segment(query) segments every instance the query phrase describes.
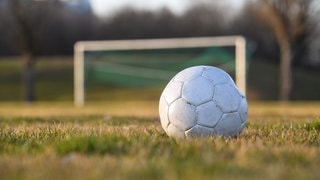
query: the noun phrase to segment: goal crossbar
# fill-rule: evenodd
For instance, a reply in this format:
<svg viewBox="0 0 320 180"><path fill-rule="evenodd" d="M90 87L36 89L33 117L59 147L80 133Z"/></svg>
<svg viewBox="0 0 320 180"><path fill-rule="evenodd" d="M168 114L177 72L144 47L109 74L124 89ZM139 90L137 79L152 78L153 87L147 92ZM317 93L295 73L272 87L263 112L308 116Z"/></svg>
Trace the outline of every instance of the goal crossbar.
<svg viewBox="0 0 320 180"><path fill-rule="evenodd" d="M240 36L222 36L218 37L204 37L182 38L154 39L119 40L93 41L80 41L74 44L74 102L75 106L83 106L85 101L85 95L84 54L85 52L96 51L119 50L138 50L159 49L182 48L207 47L228 46L235 46L235 81L238 87L243 94L247 93L246 92L246 42L244 37Z"/></svg>

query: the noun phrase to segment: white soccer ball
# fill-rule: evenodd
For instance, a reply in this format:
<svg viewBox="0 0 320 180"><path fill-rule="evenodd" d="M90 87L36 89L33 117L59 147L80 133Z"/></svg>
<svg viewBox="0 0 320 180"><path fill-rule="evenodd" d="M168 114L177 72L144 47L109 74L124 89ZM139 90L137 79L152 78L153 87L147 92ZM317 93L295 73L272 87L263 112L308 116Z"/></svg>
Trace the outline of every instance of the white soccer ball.
<svg viewBox="0 0 320 180"><path fill-rule="evenodd" d="M248 105L245 97L238 89L230 76L224 71L218 68L209 66L195 66L186 69L180 72L172 78L161 94L159 105L159 111L161 124L166 133L171 137L178 138L182 138L216 136L233 137L239 134L243 129L247 120Z"/></svg>

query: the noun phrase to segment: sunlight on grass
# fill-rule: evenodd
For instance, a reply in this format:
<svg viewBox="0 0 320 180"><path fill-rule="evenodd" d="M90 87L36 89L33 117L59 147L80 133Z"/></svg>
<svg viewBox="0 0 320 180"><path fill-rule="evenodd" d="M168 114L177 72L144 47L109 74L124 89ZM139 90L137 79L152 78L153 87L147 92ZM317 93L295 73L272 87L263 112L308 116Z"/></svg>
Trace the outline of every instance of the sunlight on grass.
<svg viewBox="0 0 320 180"><path fill-rule="evenodd" d="M242 133L237 137L232 139L215 137L216 138L202 138L179 141L168 137L162 129L158 119L156 102L128 102L120 104L112 103L90 104L86 107L78 109L67 103L42 103L31 105L0 103L0 179L103 179L107 178L114 179L239 179L286 179L318 179L320 175L318 168L320 161L320 145L319 114L312 111L320 106L315 103L298 103L294 104L260 103L255 102L250 104L248 124ZM145 110L142 112L136 112L138 108ZM128 111L122 111L121 104ZM36 166L38 171L33 171ZM131 105L135 107L130 110Z"/></svg>

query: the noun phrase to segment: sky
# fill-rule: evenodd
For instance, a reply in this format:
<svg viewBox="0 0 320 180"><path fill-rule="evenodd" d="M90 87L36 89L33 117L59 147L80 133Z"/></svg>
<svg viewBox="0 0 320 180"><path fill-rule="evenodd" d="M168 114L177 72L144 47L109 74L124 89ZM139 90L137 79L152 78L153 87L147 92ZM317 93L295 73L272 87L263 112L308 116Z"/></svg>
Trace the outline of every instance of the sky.
<svg viewBox="0 0 320 180"><path fill-rule="evenodd" d="M166 7L176 14L181 14L186 10L193 4L195 3L208 2L206 3L211 2L212 4L212 0L196 0L198 1L190 0L91 0L91 4L94 11L95 12L100 16L109 16L120 10L121 8L126 7L132 7L139 10L157 10L163 8L161 7ZM226 4L236 8L241 7L242 3L243 5L244 0L226 0L222 1L215 1L218 3L226 3Z"/></svg>

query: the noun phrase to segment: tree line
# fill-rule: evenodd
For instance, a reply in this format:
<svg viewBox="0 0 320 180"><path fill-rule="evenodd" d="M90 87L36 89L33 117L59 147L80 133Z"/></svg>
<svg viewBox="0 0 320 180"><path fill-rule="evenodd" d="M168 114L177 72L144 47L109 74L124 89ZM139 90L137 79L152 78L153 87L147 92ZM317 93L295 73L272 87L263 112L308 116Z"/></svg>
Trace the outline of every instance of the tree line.
<svg viewBox="0 0 320 180"><path fill-rule="evenodd" d="M32 72L34 57L48 55L72 55L74 42L81 40L100 40L154 38L185 37L203 36L244 35L250 43L254 45L255 49L254 55L267 59L281 62L281 76L280 84L285 84L286 88L282 86L280 98L286 100L290 99L291 78L292 74L290 67L295 64L315 68L320 68L320 43L320 27L318 23L319 10L312 7L318 1L306 0L261 0L248 4L231 19L228 15L228 7L221 8L217 6L204 4L194 5L182 15L177 15L165 8L155 12L147 11L137 11L128 7L108 18L99 18L90 10L82 11L76 8L68 6L64 1L56 0L37 1L29 0L0 0L0 56L15 55L22 55L25 69L23 74L26 88L31 92L26 91L26 99L32 101L33 97L32 92L32 86L33 76Z"/></svg>

